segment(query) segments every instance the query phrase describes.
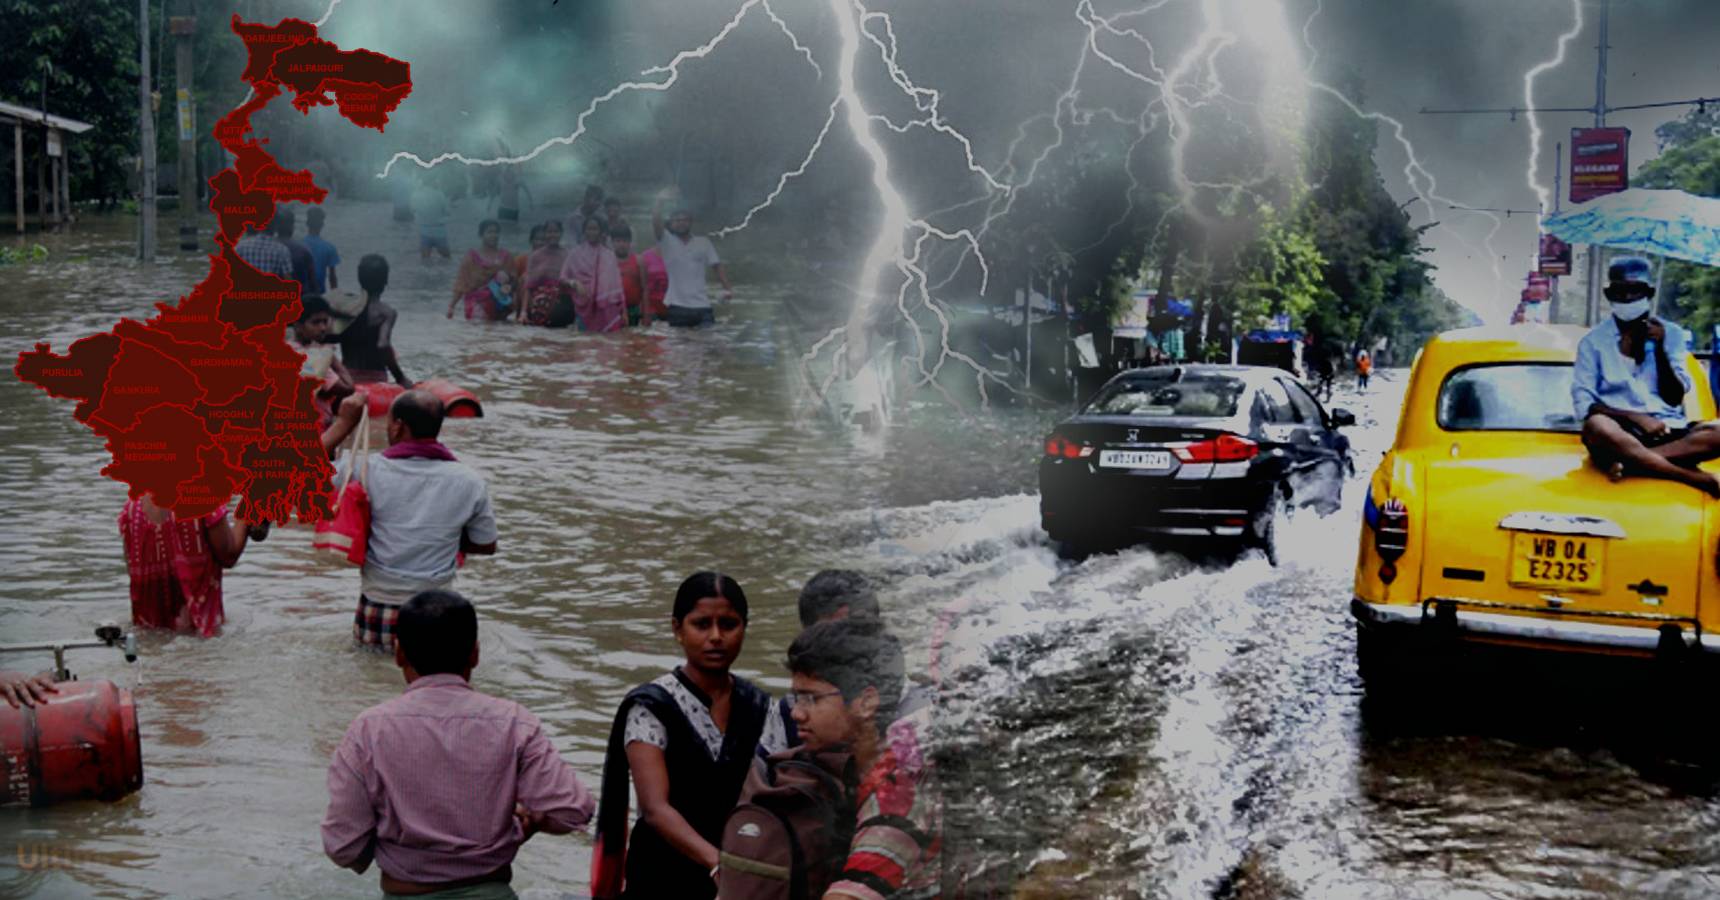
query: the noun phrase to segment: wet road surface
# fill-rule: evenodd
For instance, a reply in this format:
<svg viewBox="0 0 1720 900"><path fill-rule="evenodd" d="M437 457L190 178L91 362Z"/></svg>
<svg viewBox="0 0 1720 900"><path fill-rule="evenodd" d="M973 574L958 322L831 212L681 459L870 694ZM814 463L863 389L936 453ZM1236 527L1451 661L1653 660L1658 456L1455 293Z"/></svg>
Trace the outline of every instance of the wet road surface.
<svg viewBox="0 0 1720 900"><path fill-rule="evenodd" d="M1694 683L1676 728L1591 674L1511 676L1520 697L1438 671L1415 709L1378 709L1362 700L1347 609L1362 489L1393 428L1402 373L1385 372L1369 394L1339 397L1362 421L1353 432L1358 470L1337 516L1293 520L1278 569L1253 556L1231 564L1139 549L1064 563L1039 531L1033 480L1038 441L1059 413L1006 410L968 419L914 404L887 436L855 439L796 422L793 362L802 338L780 315L780 302L809 287L746 281L724 324L710 333L594 336L444 320L451 265L420 265L413 235L390 224L384 206L335 205L328 231L351 267L365 251L389 255L403 364L412 377L447 376L481 396L487 417L448 425L446 442L488 477L501 525L501 555L469 565L457 586L480 603L483 656L477 686L530 706L587 783L596 786L609 719L623 692L677 661L666 623L672 588L691 570L717 566L742 581L755 610L741 670L780 691L782 651L796 630L793 593L816 568L847 564L883 577L885 615L911 645L910 665L942 687L952 864L970 868L975 893L1035 897L1702 897L1720 893L1714 752L1689 733L1707 707ZM137 691L147 784L122 802L0 812L0 894L48 897L374 896L375 880L334 869L318 843L326 762L352 715L400 690L393 663L350 646L357 573L313 558L305 528L290 528L251 548L226 581L228 625L219 639L147 634L137 668L102 650L72 656L84 679L109 677ZM107 455L64 403L9 378L0 385L0 541L9 551L0 593L0 634L9 642L76 636L129 610L116 518L125 489L95 475ZM182 293L203 273L198 259L145 268L128 262L127 222L109 219L50 240L50 262L0 270L0 349L13 354L42 339L58 348ZM538 837L521 852L514 884L526 898L584 891L589 839Z"/></svg>

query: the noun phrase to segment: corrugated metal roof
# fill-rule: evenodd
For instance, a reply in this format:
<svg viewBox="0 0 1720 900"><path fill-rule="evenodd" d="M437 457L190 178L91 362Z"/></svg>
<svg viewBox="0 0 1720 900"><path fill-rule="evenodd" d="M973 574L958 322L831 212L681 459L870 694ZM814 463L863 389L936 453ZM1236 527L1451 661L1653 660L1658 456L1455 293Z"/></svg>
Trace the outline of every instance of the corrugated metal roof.
<svg viewBox="0 0 1720 900"><path fill-rule="evenodd" d="M40 123L43 118L43 112L37 109L0 101L0 116L5 116L33 124ZM49 114L46 119L51 127L74 134L81 134L93 128L92 124Z"/></svg>

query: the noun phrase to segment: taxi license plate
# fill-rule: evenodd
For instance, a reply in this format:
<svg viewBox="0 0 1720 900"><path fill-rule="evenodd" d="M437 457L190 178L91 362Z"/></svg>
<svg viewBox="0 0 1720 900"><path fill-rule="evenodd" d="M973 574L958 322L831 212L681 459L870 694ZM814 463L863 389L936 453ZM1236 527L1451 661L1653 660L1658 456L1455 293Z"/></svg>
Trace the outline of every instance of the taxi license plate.
<svg viewBox="0 0 1720 900"><path fill-rule="evenodd" d="M1171 454L1167 451L1127 451L1105 450L1100 453L1099 466L1109 468L1154 469L1168 469L1171 465Z"/></svg>
<svg viewBox="0 0 1720 900"><path fill-rule="evenodd" d="M1514 585L1572 591L1599 592L1603 587L1605 540L1599 538L1514 531L1510 582Z"/></svg>

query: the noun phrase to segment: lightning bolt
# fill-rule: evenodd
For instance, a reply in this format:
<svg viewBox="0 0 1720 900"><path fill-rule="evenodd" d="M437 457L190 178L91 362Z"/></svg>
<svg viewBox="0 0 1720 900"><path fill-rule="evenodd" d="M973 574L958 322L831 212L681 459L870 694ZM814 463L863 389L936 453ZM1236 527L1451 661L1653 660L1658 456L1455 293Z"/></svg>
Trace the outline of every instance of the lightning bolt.
<svg viewBox="0 0 1720 900"><path fill-rule="evenodd" d="M1538 176L1538 163L1541 146L1542 132L1535 108L1534 81L1540 74L1558 67L1565 61L1567 46L1581 31L1584 26L1584 17L1580 0L1571 0L1573 19L1572 27L1558 38L1555 57L1530 68L1524 75L1524 99L1530 134L1526 181L1537 197L1539 209L1545 210L1550 204L1550 192L1541 185Z"/></svg>
<svg viewBox="0 0 1720 900"><path fill-rule="evenodd" d="M1402 121L1388 114L1366 110L1340 90L1321 81L1313 75L1314 62L1318 59L1318 52L1311 39L1311 26L1323 10L1323 0L1316 0L1316 4L1302 28L1302 40L1311 57L1303 68L1305 82L1311 88L1336 99L1355 116L1389 126L1393 138L1405 156L1403 175L1406 184L1432 220L1435 212L1434 200L1450 207L1476 213L1490 219L1491 226L1481 244L1477 244L1460 230L1441 224L1436 226L1452 236L1470 252L1487 257L1497 292L1504 290L1505 280L1500 264L1501 257L1493 243L1503 224L1503 219L1494 213L1471 209L1440 194L1437 189L1437 179L1420 159Z"/></svg>
<svg viewBox="0 0 1720 900"><path fill-rule="evenodd" d="M574 132L548 139L522 155L485 158L472 158L456 152L446 152L426 160L411 152L403 151L394 154L376 177L385 179L395 164L402 161L409 161L424 169L429 169L446 162L458 162L465 165L486 166L512 165L528 162L553 147L574 145L586 132L588 119L601 107L616 97L633 92L664 92L672 88L679 79L682 65L688 61L705 59L740 26L751 10L762 5L765 0L745 0L731 19L713 36L697 47L677 53L668 63L649 68L640 73L642 79L657 75L667 76L658 81L634 81L622 82L592 99L576 119ZM773 17L779 28L794 37L781 19ZM794 42L798 48L801 44L796 38Z"/></svg>
<svg viewBox="0 0 1720 900"><path fill-rule="evenodd" d="M341 4L342 0L330 0L330 3L323 15L313 24L320 30L330 18L337 7Z"/></svg>
<svg viewBox="0 0 1720 900"><path fill-rule="evenodd" d="M764 0L761 7L769 18L789 40L794 49L802 55L818 75L820 81L823 77L822 67L818 64L809 48L802 44L796 35L787 24L771 7L768 0Z"/></svg>

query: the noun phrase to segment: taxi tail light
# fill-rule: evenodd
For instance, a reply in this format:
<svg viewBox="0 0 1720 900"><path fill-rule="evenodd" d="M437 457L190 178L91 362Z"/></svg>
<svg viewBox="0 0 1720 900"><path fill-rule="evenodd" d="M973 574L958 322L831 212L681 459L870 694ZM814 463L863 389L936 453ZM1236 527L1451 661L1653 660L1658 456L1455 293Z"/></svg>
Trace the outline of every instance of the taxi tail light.
<svg viewBox="0 0 1720 900"><path fill-rule="evenodd" d="M1094 447L1086 445L1078 444L1059 434L1053 433L1045 442L1044 452L1047 457L1070 459L1078 459L1092 456Z"/></svg>
<svg viewBox="0 0 1720 900"><path fill-rule="evenodd" d="M1177 445L1171 449L1183 463L1239 462L1252 459L1259 454L1259 447L1255 442L1246 438L1227 433L1208 440Z"/></svg>
<svg viewBox="0 0 1720 900"><path fill-rule="evenodd" d="M1393 498L1388 500L1380 510L1378 523L1374 530L1376 548L1379 554L1388 564L1393 563L1405 554L1409 540L1409 518L1407 508L1401 500Z"/></svg>

